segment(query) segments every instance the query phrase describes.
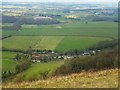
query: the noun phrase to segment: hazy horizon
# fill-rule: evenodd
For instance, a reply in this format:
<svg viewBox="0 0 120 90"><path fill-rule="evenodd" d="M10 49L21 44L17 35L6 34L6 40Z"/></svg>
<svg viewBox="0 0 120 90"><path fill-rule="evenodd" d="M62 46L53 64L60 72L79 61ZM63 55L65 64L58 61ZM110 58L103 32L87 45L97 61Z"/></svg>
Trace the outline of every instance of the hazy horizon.
<svg viewBox="0 0 120 90"><path fill-rule="evenodd" d="M116 3L120 1L118 0L111 0L113 1L107 0L67 0L69 1L63 0L5 0L1 2L115 2Z"/></svg>

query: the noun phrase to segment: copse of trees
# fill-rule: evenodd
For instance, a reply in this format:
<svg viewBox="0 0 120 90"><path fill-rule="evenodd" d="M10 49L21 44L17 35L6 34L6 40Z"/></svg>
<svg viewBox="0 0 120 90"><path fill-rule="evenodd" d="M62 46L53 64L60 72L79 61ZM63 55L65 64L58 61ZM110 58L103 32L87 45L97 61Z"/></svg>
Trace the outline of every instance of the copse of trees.
<svg viewBox="0 0 120 90"><path fill-rule="evenodd" d="M14 27L4 27L2 28L4 29L8 28L7 29L9 28L11 31L11 28L13 29L16 28L14 29L18 28L17 29L21 27L20 25L23 24L34 24L43 25L52 24L56 24L61 23L57 20L48 18L39 18L37 19L25 17L20 17L8 16L4 16L3 14L2 19L2 23L14 23L13 26ZM58 15L54 17L59 17L59 15Z"/></svg>
<svg viewBox="0 0 120 90"><path fill-rule="evenodd" d="M87 71L92 70L100 70L104 69L117 68L118 66L118 47L117 47L113 49L108 49L104 51L103 51L100 53L96 55L92 56L84 57L80 57L69 60L65 60L67 61L60 67L55 71L55 75L65 75L73 73L77 73L83 71L83 70Z"/></svg>
<svg viewBox="0 0 120 90"><path fill-rule="evenodd" d="M29 68L31 64L31 55L27 54L17 54L15 58L17 59L15 60L19 60L16 66L16 73L19 73Z"/></svg>
<svg viewBox="0 0 120 90"><path fill-rule="evenodd" d="M30 61L24 60L23 60L19 62L16 67L16 73L19 73L29 68L30 66Z"/></svg>
<svg viewBox="0 0 120 90"><path fill-rule="evenodd" d="M111 41L103 41L99 43L88 48L88 50L101 50L109 48L113 48L116 47L116 44L117 46L120 40L115 39Z"/></svg>
<svg viewBox="0 0 120 90"><path fill-rule="evenodd" d="M18 30L16 31L20 30L21 26L21 24L19 23L15 23L11 26L4 26L3 25L2 30Z"/></svg>
<svg viewBox="0 0 120 90"><path fill-rule="evenodd" d="M57 14L39 14L39 16L50 17L54 18L58 18L63 17L61 15Z"/></svg>
<svg viewBox="0 0 120 90"><path fill-rule="evenodd" d="M2 79L3 81L7 78L16 74L14 73L16 72L6 71L2 73Z"/></svg>
<svg viewBox="0 0 120 90"><path fill-rule="evenodd" d="M2 23L13 23L17 22L17 18L13 16L6 16L2 15Z"/></svg>
<svg viewBox="0 0 120 90"><path fill-rule="evenodd" d="M18 73L22 72L30 67L31 63L31 55L27 54L24 54L20 53L15 56L15 60L17 60L18 61L16 67L16 71L14 72L8 71L4 71L2 74L2 79L5 80L5 79L15 75Z"/></svg>
<svg viewBox="0 0 120 90"><path fill-rule="evenodd" d="M83 54L82 53L85 51L76 49L74 50L67 51L61 54L66 55L71 55L71 56Z"/></svg>
<svg viewBox="0 0 120 90"><path fill-rule="evenodd" d="M117 18L112 17L114 18L102 16L92 15L85 18L88 20L95 21L108 21L117 22L115 21L119 19L116 17Z"/></svg>

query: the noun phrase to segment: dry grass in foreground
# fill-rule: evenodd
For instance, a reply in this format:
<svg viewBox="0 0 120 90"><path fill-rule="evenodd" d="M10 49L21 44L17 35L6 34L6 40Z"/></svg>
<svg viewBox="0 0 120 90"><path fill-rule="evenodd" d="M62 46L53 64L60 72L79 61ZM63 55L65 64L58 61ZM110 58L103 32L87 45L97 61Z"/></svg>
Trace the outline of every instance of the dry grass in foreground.
<svg viewBox="0 0 120 90"><path fill-rule="evenodd" d="M118 69L111 69L109 70L105 70L94 72L85 72L74 74L69 75L65 76L62 76L50 78L45 80L41 80L30 82L14 83L11 82L5 83L4 82L2 87L5 88L114 88L118 87Z"/></svg>

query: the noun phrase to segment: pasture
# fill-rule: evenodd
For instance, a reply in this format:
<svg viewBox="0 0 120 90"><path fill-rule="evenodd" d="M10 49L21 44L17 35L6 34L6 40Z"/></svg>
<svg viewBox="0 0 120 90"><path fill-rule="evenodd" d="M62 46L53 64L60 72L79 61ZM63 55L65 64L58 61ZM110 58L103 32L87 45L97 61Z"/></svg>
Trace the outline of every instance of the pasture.
<svg viewBox="0 0 120 90"><path fill-rule="evenodd" d="M61 42L64 37L65 36L55 36L57 37L53 36L44 36L40 42L36 42L38 43L34 46L33 45L33 49L41 49L44 50L42 49L50 50L48 49L54 50L59 43Z"/></svg>
<svg viewBox="0 0 120 90"><path fill-rule="evenodd" d="M3 47L9 49L17 49L26 50L30 47L32 47L32 49L37 49L42 50L44 49L49 50L54 50L63 51L77 49L85 49L92 45L97 44L97 43L102 41L111 40L110 38L98 37L89 37L73 36L14 36L3 40Z"/></svg>
<svg viewBox="0 0 120 90"><path fill-rule="evenodd" d="M71 35L75 36L77 35L80 36L88 36L103 37L117 38L118 36L118 24L114 22L88 22L88 24L87 24L80 22L71 22L69 23L49 25L22 25L22 28L18 31L13 31L3 30L2 35L3 33L3 37L6 36L10 35L17 36L15 35L20 36L62 36L60 35L65 36L73 36ZM8 24L5 23L3 26L7 25L11 25L10 23ZM61 28L58 28L59 27Z"/></svg>
<svg viewBox="0 0 120 90"><path fill-rule="evenodd" d="M13 81L19 81L20 77L23 81L26 81L37 80L41 78L42 79L43 78L42 73L46 72L47 70L48 72L47 77L51 77L49 76L53 75L54 72L57 68L58 67L62 64L63 64L64 61L62 60L63 61L59 60L61 61L57 60L59 61L52 61L45 63L40 63L32 64L30 68L21 73L16 76L16 79L15 77Z"/></svg>
<svg viewBox="0 0 120 90"><path fill-rule="evenodd" d="M44 35L44 36L51 35L55 36L58 35L68 36L66 35L73 36L71 35L75 36L73 35L85 36L89 36L104 37L117 38L118 36L118 24L113 22L88 22L88 24L85 24L81 22L77 23L77 22L75 23L69 23L63 24L47 25L48 26L44 25L23 25L21 29L16 35L25 35L23 36L29 35L34 36L39 35L37 36ZM57 28L57 27L61 27L62 28Z"/></svg>
<svg viewBox="0 0 120 90"><path fill-rule="evenodd" d="M16 54L17 53L11 52L2 52L2 71L9 71L14 72L15 70L15 69L17 62L14 60L13 60Z"/></svg>
<svg viewBox="0 0 120 90"><path fill-rule="evenodd" d="M35 46L37 42L41 41L41 38L43 37L39 36L33 36L35 37L31 36L14 36L3 40L3 47L10 49L20 49L25 50L29 48L30 47Z"/></svg>
<svg viewBox="0 0 120 90"><path fill-rule="evenodd" d="M89 47L98 43L99 42L108 40L112 40L108 38L104 38L100 37L102 38L96 37L86 37L72 36L68 36L64 37L64 38L59 44L56 48L55 50L60 51L65 51L77 49L80 50L84 50Z"/></svg>

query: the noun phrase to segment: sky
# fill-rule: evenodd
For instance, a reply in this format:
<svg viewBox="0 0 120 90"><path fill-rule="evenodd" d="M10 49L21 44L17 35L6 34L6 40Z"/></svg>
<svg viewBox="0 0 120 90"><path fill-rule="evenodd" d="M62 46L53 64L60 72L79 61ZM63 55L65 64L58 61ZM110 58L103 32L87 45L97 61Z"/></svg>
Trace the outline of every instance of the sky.
<svg viewBox="0 0 120 90"><path fill-rule="evenodd" d="M2 1L7 2L119 2L120 0L0 0L0 1L4 2Z"/></svg>

